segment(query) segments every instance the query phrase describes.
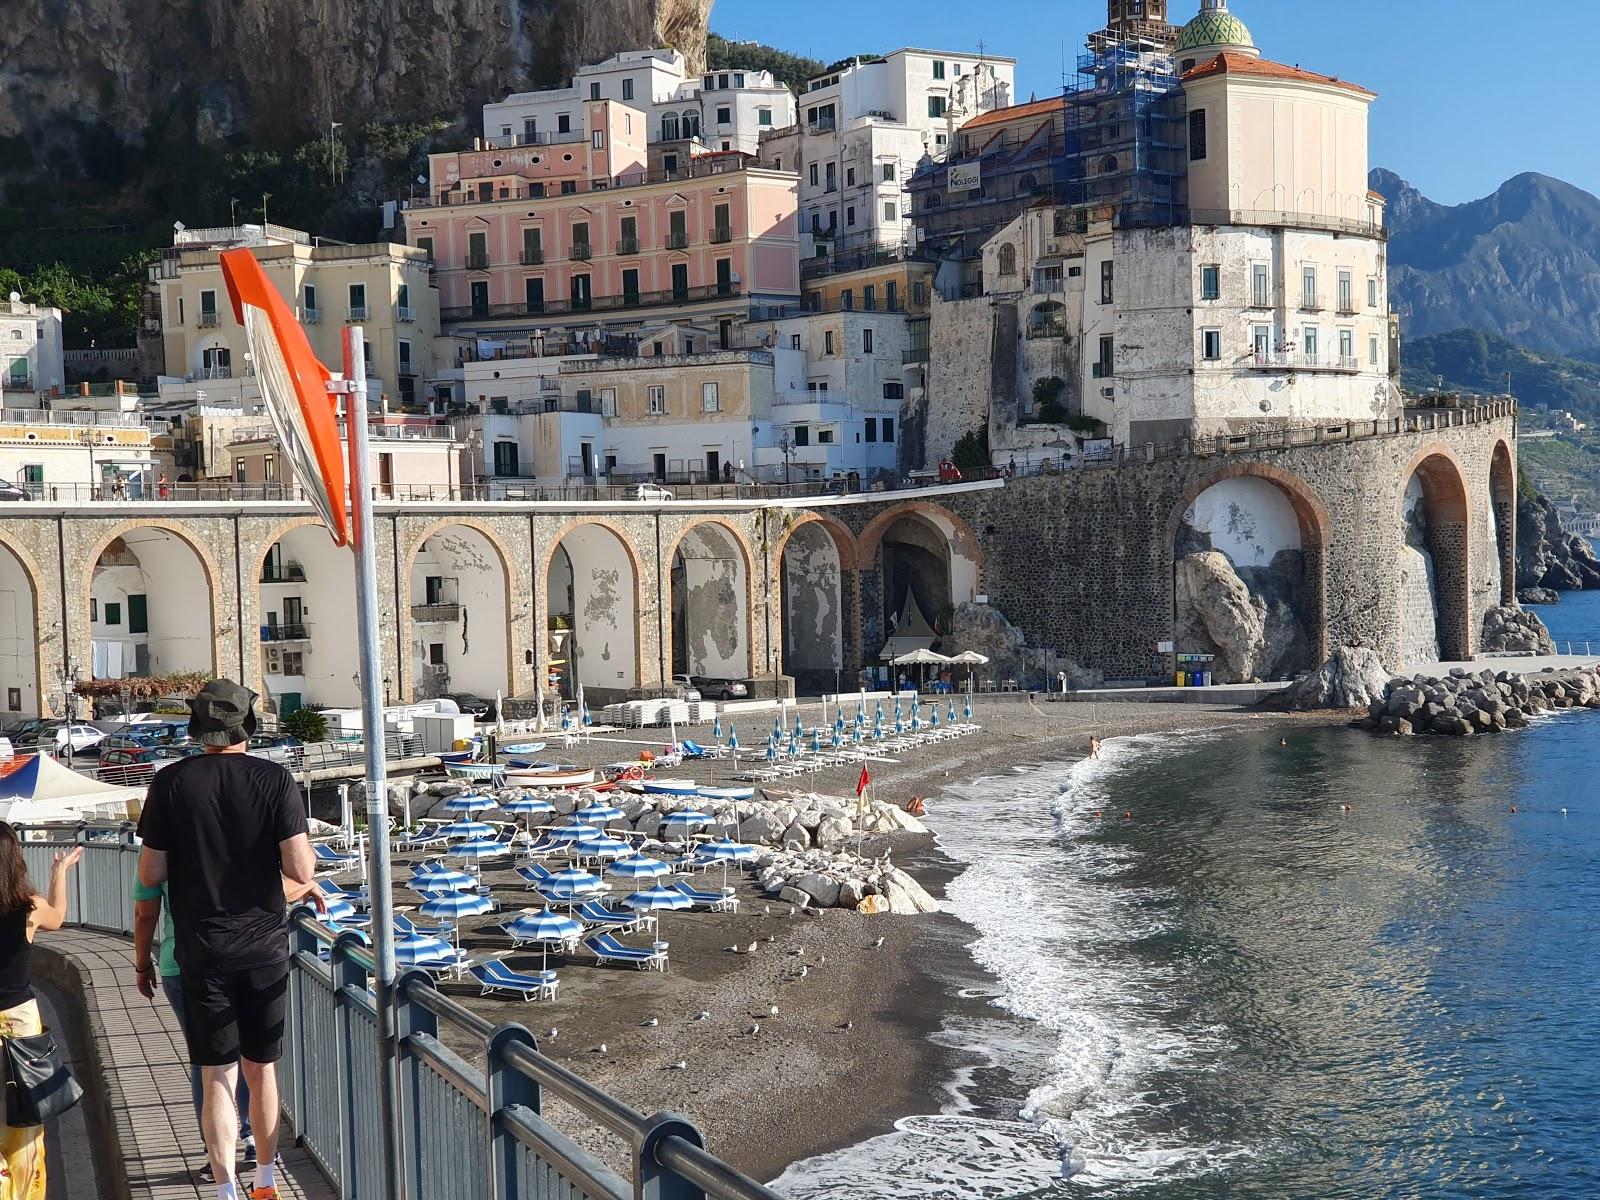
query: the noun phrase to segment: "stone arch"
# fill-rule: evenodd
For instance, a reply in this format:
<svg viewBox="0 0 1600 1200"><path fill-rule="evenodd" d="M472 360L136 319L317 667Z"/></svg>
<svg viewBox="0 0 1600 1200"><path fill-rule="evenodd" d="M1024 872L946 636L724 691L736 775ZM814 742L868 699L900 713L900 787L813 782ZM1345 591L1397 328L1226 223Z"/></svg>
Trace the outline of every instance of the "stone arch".
<svg viewBox="0 0 1600 1200"><path fill-rule="evenodd" d="M42 579L39 566L25 547L0 530L0 713L46 716L50 711L43 651L47 638L43 630ZM9 703L11 688L19 691L16 708ZM48 640L59 639L58 629Z"/></svg>
<svg viewBox="0 0 1600 1200"><path fill-rule="evenodd" d="M141 575L147 571L147 558L169 559L169 554L158 548L169 540L176 545L169 561L155 563L161 574L160 602L151 605L148 599L154 588L139 594L146 596L149 629L143 635L150 673L159 675L195 671L217 676L222 673L221 633L224 627L220 568L202 540L178 522L161 519L124 520L101 533L85 557L79 596L80 612L88 615L94 607L97 580L110 584L99 562L118 541L130 552ZM105 668L110 675L109 644L115 640L119 657L132 653L135 661L118 663L115 676L131 675L138 665L138 636L126 624L121 623L121 600L117 602L119 626L128 635L115 637L103 611L99 621L88 620L91 661L84 665L91 674L100 675L100 664L94 663L96 641L107 644ZM196 581L180 579L181 567L189 561L199 566L199 582L207 592L205 636L199 638L179 637L179 631L190 628L190 623L166 602L183 597ZM153 533L163 535L161 540L142 536ZM204 648L182 643L204 643Z"/></svg>
<svg viewBox="0 0 1600 1200"><path fill-rule="evenodd" d="M1282 677L1314 668L1327 659L1326 570L1330 522L1326 505L1314 488L1298 475L1267 464L1238 461L1212 472L1187 489L1167 519L1167 545L1173 556L1172 587L1173 642L1177 653L1213 653L1211 669L1220 683ZM1208 511L1207 498L1227 507L1225 512ZM1249 614L1228 600L1248 598ZM1223 602L1209 607L1209 598Z"/></svg>
<svg viewBox="0 0 1600 1200"><path fill-rule="evenodd" d="M1470 555L1470 503L1466 474L1451 448L1436 441L1420 448L1400 475L1403 485L1395 518L1401 535L1397 621L1402 665L1410 665L1434 650L1446 661L1463 661L1472 658Z"/></svg>
<svg viewBox="0 0 1600 1200"><path fill-rule="evenodd" d="M402 584L409 589L406 598L396 597L404 693L418 700L453 692L471 692L492 700L495 692L513 695L514 661L512 555L491 523L464 515L436 519L413 537L403 560ZM491 552L486 558L455 560L456 576L419 576L419 562L431 541L456 529L468 531L467 545L477 540ZM475 626L488 621L488 649L479 649ZM426 633L440 635L441 641L418 641L419 625ZM439 595L429 595L427 579L441 579ZM430 659L431 647L440 647L440 662Z"/></svg>
<svg viewBox="0 0 1600 1200"><path fill-rule="evenodd" d="M567 521L548 541L537 576L546 621L566 607L567 597L556 607L555 584L571 588L572 631L561 654L547 649L548 635L539 650L543 659L565 658L571 669L562 682L575 678L588 690L625 692L640 685L644 679L643 570L628 535L618 524L601 517L585 517ZM570 582L563 577L552 582L563 552L570 566ZM624 569L631 578L631 588L620 578ZM561 694L571 698L571 688L564 687Z"/></svg>
<svg viewBox="0 0 1600 1200"><path fill-rule="evenodd" d="M755 609L753 556L745 535L731 523L718 517L704 517L684 525L667 548L662 561L668 576L662 581L670 599L669 662L673 674L684 673L720 678L752 678L756 672L756 648L752 621ZM742 580L728 579L729 568L704 565L731 561ZM704 564L697 569L689 567L691 560ZM735 553L717 555L718 549Z"/></svg>
<svg viewBox="0 0 1600 1200"><path fill-rule="evenodd" d="M778 538L773 550L779 596L775 642L781 649L782 672L795 678L801 688L833 689L841 684L840 675L854 659L853 644L859 635L846 614L855 607L854 588L847 588L847 575L857 569L856 540L847 528L830 516L806 513L793 520ZM793 560L787 555L792 546L797 551Z"/></svg>
<svg viewBox="0 0 1600 1200"><path fill-rule="evenodd" d="M1499 438L1493 447L1488 483L1488 512L1499 574L1498 603L1502 605L1514 604L1516 599L1516 516L1517 494L1516 471L1512 451L1505 438Z"/></svg>
<svg viewBox="0 0 1600 1200"><path fill-rule="evenodd" d="M307 704L344 708L360 706L361 696L355 680L360 660L359 628L355 608L355 561L347 548L335 545L319 517L303 516L281 522L272 530L254 557L253 585L259 653L259 689L281 716Z"/></svg>
<svg viewBox="0 0 1600 1200"><path fill-rule="evenodd" d="M973 601L979 589L982 561L977 539L967 522L941 506L925 501L908 501L894 506L870 520L857 539L857 560L866 576L869 563L879 567L871 584L877 595L862 602L875 611L863 611L864 653L875 654L881 643L887 639L890 615L903 607L906 590L902 576L913 573L897 571L896 560L886 556L885 543L889 535L902 521L909 521L935 533L942 539L943 579L926 580L918 603L932 609L922 615L934 623L942 612Z"/></svg>

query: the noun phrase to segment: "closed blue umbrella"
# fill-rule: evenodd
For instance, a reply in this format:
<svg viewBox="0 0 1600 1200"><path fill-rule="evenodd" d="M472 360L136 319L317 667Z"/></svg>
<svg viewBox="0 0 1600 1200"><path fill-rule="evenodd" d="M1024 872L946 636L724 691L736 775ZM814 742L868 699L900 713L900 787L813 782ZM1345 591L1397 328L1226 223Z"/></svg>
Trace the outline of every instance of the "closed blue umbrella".
<svg viewBox="0 0 1600 1200"><path fill-rule="evenodd" d="M794 727L794 737L798 739L803 736L804 732L803 723L797 711Z"/></svg>
<svg viewBox="0 0 1600 1200"><path fill-rule="evenodd" d="M739 747L736 729L730 728L728 739L728 746L730 750L737 751Z"/></svg>
<svg viewBox="0 0 1600 1200"><path fill-rule="evenodd" d="M812 738L811 749L813 753L820 753L821 747L821 740L820 731L814 728L812 731ZM836 729L834 736L836 748L838 743L838 733Z"/></svg>
<svg viewBox="0 0 1600 1200"><path fill-rule="evenodd" d="M766 752L766 758L769 763L775 763L777 758L776 744L769 742Z"/></svg>
<svg viewBox="0 0 1600 1200"><path fill-rule="evenodd" d="M467 839L491 837L495 832L494 827L484 822L465 820L451 823L441 827L438 832L446 838L458 838Z"/></svg>
<svg viewBox="0 0 1600 1200"><path fill-rule="evenodd" d="M845 726L845 722L842 714L837 715L833 725L835 732L842 732Z"/></svg>
<svg viewBox="0 0 1600 1200"><path fill-rule="evenodd" d="M714 717L713 728L712 732L714 740L719 741L722 739L723 731L720 713Z"/></svg>
<svg viewBox="0 0 1600 1200"><path fill-rule="evenodd" d="M592 727L593 723L592 715L586 701L582 708L582 724L586 727Z"/></svg>
<svg viewBox="0 0 1600 1200"><path fill-rule="evenodd" d="M853 731L853 741L858 745L862 742L864 733L862 726L857 725Z"/></svg>
<svg viewBox="0 0 1600 1200"><path fill-rule="evenodd" d="M965 720L970 721L972 718L972 708L970 696L964 702L964 706L963 711Z"/></svg>
<svg viewBox="0 0 1600 1200"><path fill-rule="evenodd" d="M953 699L948 703L947 718L948 723L953 725L957 719L956 709Z"/></svg>
<svg viewBox="0 0 1600 1200"><path fill-rule="evenodd" d="M572 723L572 718L569 711L563 708L562 712L560 729L564 732L570 731Z"/></svg>
<svg viewBox="0 0 1600 1200"><path fill-rule="evenodd" d="M866 717L866 709L864 701L858 702L858 708L856 716L856 720L858 724L864 724Z"/></svg>
<svg viewBox="0 0 1600 1200"><path fill-rule="evenodd" d="M832 748L838 750L842 745L843 740L841 730L837 728L833 731L832 740Z"/></svg>
<svg viewBox="0 0 1600 1200"><path fill-rule="evenodd" d="M443 807L450 812L466 814L473 814L492 810L499 807L494 800L486 796L478 794L462 794L445 800Z"/></svg>
<svg viewBox="0 0 1600 1200"><path fill-rule="evenodd" d="M884 718L884 710L882 700L880 699L875 702L875 712L876 722L881 725Z"/></svg>
<svg viewBox="0 0 1600 1200"><path fill-rule="evenodd" d="M931 726L936 729L940 726L940 712L937 704L931 705Z"/></svg>
<svg viewBox="0 0 1600 1200"><path fill-rule="evenodd" d="M573 918L560 915L547 908L541 911L524 913L505 925L505 930L515 942L537 942L542 944L544 969L548 964L548 949L551 944L564 944L580 936L584 930L583 924Z"/></svg>
<svg viewBox="0 0 1600 1200"><path fill-rule="evenodd" d="M903 718L902 702L897 694L895 701L894 713L896 722L899 723Z"/></svg>
<svg viewBox="0 0 1600 1200"><path fill-rule="evenodd" d="M660 913L666 911L675 911L693 907L693 902L688 897L674 890L659 885L651 889L630 895L624 902L633 911ZM661 927L658 920L657 935L659 939Z"/></svg>
<svg viewBox="0 0 1600 1200"><path fill-rule="evenodd" d="M477 881L472 875L461 871L445 869L436 869L413 875L408 884L412 889L422 891L457 891L474 886Z"/></svg>
<svg viewBox="0 0 1600 1200"><path fill-rule="evenodd" d="M668 864L657 859L641 855L632 855L610 863L605 869L606 873L622 879L633 881L654 879L671 872L671 868Z"/></svg>
<svg viewBox="0 0 1600 1200"><path fill-rule="evenodd" d="M774 737L781 737L783 733L783 728L781 716L775 716L773 731Z"/></svg>

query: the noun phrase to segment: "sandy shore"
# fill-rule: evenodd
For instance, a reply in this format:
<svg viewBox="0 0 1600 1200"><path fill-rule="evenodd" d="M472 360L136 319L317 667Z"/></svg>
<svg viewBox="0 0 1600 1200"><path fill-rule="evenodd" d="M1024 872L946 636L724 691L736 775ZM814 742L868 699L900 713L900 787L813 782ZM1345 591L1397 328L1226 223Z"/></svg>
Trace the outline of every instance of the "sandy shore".
<svg viewBox="0 0 1600 1200"><path fill-rule="evenodd" d="M674 1111L696 1122L711 1148L757 1179L771 1180L792 1162L889 1131L906 1114L939 1111L954 1064L928 1037L953 1010L983 1002L959 997L951 981L977 970L966 950L971 931L951 915L869 917L840 910L792 915L741 878L739 914L664 913L661 936L671 944L668 973L597 967L586 957L560 962L561 996L554 1004L479 999L475 987L445 987L493 1021L519 1021L537 1034L543 1051L645 1112ZM1038 703L1023 698L983 699L974 715L983 732L923 749L914 760L870 763L876 798L901 803L915 795L926 796L936 823L939 790L946 780L967 780L1028 762L1069 762L1085 754L1089 737L1328 720L1326 715L1299 718L1210 705ZM956 868L928 836L868 837L867 855L886 850L938 898ZM504 957L515 970L539 967L538 951L511 953L494 916L466 922L463 943L476 957ZM597 739L559 753L561 760L587 765L634 757L640 748ZM840 766L780 786L852 795L859 766ZM485 873L505 907L517 908L520 880L503 868ZM729 782L725 762L673 768L671 775ZM759 745L771 717L739 723L740 740ZM617 1162L616 1144L589 1132L579 1140ZM571 1134L580 1127L552 1104L548 1115ZM396 904L412 906L416 897L401 890ZM754 954L728 952L755 942ZM641 740L651 735L631 730L622 736Z"/></svg>

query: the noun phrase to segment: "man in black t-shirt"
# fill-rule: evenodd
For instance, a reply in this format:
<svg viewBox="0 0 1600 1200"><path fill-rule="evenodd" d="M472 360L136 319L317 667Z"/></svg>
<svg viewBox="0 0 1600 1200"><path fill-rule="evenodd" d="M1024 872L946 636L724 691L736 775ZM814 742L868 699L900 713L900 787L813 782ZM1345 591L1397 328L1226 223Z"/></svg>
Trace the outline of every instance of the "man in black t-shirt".
<svg viewBox="0 0 1600 1200"><path fill-rule="evenodd" d="M211 681L191 703L190 733L205 747L205 755L180 761L156 773L140 819L140 880L147 888L166 883L176 941L176 955L188 1021L185 1031L192 1062L202 1069L202 1131L218 1185L218 1200L245 1200L233 1176L238 1124L234 1099L241 1068L251 1095L251 1118L258 1149L257 1176L250 1200L277 1200L275 1164L279 1109L275 1064L281 1056L288 987L287 891L299 896L315 877L305 810L291 774L278 764L243 753L255 725L254 693L228 680ZM141 975L154 969L147 961L135 966Z"/></svg>

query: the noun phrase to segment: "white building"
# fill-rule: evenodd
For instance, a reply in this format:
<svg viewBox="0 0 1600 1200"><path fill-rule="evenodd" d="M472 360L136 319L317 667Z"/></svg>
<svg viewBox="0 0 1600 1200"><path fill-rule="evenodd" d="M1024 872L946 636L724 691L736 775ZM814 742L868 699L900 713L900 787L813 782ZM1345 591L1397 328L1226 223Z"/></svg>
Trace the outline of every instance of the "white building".
<svg viewBox="0 0 1600 1200"><path fill-rule="evenodd" d="M800 215L803 258L903 245L911 231L910 209L903 185L924 155L942 156L960 122L1012 102L1015 59L906 48L872 60L857 59L810 80L799 99L798 123L762 138L761 157L766 164L801 172Z"/></svg>
<svg viewBox="0 0 1600 1200"><path fill-rule="evenodd" d="M161 468L144 415L140 412L62 411L39 409L12 409L0 414L0 479L24 487L37 498L67 502L125 495L132 497L150 494Z"/></svg>
<svg viewBox="0 0 1600 1200"><path fill-rule="evenodd" d="M619 53L599 63L579 68L570 87L515 93L483 107L483 135L495 147L582 141L586 138L584 104L604 99L625 103L648 114L648 143L699 142L703 149L756 154L762 131L791 125L795 118L794 96L767 71L730 70L710 71L697 78L686 75L684 57L677 50L662 48Z"/></svg>
<svg viewBox="0 0 1600 1200"><path fill-rule="evenodd" d="M12 393L28 393L24 407L32 407L32 395L58 393L65 387L64 348L61 310L24 301L16 292L9 299L0 303L0 385L7 395L6 403L9 407L13 401Z"/></svg>

